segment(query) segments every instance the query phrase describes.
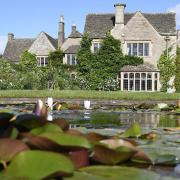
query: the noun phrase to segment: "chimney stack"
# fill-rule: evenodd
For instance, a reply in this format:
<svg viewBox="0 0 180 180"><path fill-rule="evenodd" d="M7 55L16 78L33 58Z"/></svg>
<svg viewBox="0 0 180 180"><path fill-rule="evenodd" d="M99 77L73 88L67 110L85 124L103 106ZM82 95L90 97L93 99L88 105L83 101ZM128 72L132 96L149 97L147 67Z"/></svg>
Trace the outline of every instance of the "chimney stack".
<svg viewBox="0 0 180 180"><path fill-rule="evenodd" d="M60 49L63 43L64 43L65 37L65 28L64 17L62 14L60 17L59 27L58 34L58 48Z"/></svg>
<svg viewBox="0 0 180 180"><path fill-rule="evenodd" d="M123 25L124 27L124 12L126 5L127 4L123 4L119 3L117 4L115 4L114 7L116 8L115 21L115 26L118 25Z"/></svg>
<svg viewBox="0 0 180 180"><path fill-rule="evenodd" d="M72 34L76 33L76 25L77 24L73 23L72 28Z"/></svg>
<svg viewBox="0 0 180 180"><path fill-rule="evenodd" d="M12 41L14 38L14 34L12 33L8 33L8 41Z"/></svg>

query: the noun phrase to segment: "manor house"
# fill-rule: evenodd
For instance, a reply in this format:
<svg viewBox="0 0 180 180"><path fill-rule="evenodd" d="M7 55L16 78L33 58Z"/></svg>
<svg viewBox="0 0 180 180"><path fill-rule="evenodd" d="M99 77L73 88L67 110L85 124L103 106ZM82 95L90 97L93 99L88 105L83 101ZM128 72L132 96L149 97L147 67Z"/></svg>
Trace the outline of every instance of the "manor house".
<svg viewBox="0 0 180 180"><path fill-rule="evenodd" d="M172 49L171 55L175 57L177 44L180 37L180 31L176 31L176 22L175 13L143 13L139 11L132 13L125 13L126 4L115 4L115 13L105 14L87 14L85 24L84 33L88 33L92 41L92 52L96 52L101 47L101 43L107 32L110 31L114 38L119 39L121 42L123 53L133 56L138 56L144 58L144 64L137 66L126 66L120 69L118 77L120 81L122 91L149 91L151 92L160 90L160 73L157 67L158 61L161 55L167 48L171 47ZM64 54L63 64L76 65L77 63L76 58L76 54L79 48L82 35L77 29L75 24L72 25L72 33L67 37L65 37L65 26L64 17L61 15L59 23L58 38L54 38L42 31L35 39L23 39L15 38L13 33L8 33L8 41L3 57L15 63L19 61L21 54L26 50L36 55L37 59L37 64L40 66L46 66L48 62L48 56L49 52L54 51L60 48L63 50Z"/></svg>

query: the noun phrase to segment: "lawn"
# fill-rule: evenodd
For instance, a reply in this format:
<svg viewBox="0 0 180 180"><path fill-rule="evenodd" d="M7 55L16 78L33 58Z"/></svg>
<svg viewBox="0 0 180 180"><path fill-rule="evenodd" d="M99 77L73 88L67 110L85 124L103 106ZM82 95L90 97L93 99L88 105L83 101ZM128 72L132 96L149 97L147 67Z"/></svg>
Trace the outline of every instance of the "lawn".
<svg viewBox="0 0 180 180"><path fill-rule="evenodd" d="M0 98L42 98L51 97L55 98L74 99L97 99L116 100L176 100L180 99L180 93L168 94L170 93L155 92L151 93L151 92L146 93L144 92L134 92L108 91L90 91L70 90L49 90L51 91L45 90L0 90Z"/></svg>

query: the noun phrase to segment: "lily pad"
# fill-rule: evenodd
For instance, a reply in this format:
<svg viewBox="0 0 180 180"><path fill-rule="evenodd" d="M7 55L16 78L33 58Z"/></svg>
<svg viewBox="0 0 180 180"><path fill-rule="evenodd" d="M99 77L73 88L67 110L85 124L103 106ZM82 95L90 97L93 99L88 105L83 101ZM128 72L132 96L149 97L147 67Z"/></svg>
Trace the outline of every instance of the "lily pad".
<svg viewBox="0 0 180 180"><path fill-rule="evenodd" d="M124 137L136 137L140 136L142 132L141 129L140 125L137 123L135 123L125 131L122 135Z"/></svg>
<svg viewBox="0 0 180 180"><path fill-rule="evenodd" d="M43 137L48 139L56 143L61 146L73 148L72 147L84 148L88 149L91 148L91 145L88 140L84 137L72 135L64 133L59 133L56 132L52 133L44 133L39 136L42 137Z"/></svg>
<svg viewBox="0 0 180 180"><path fill-rule="evenodd" d="M110 165L115 165L124 162L128 160L133 156L136 151L133 149L128 147L122 146L119 147L115 149L109 148L107 145L103 144L97 144L99 145L95 145L93 151L93 157L92 155L93 160L94 160L100 163Z"/></svg>
<svg viewBox="0 0 180 180"><path fill-rule="evenodd" d="M8 162L18 153L22 151L29 150L29 148L26 144L19 140L9 139L11 138L6 138L4 139L0 139L0 161L3 162Z"/></svg>
<svg viewBox="0 0 180 180"><path fill-rule="evenodd" d="M105 178L103 179L112 180L116 180L120 179L125 180L159 180L160 178L160 176L159 175L152 172L146 170L129 167L113 166L112 167L108 166L90 166L92 167L87 167L83 168L79 171L84 172L85 172L89 174L99 176Z"/></svg>
<svg viewBox="0 0 180 180"><path fill-rule="evenodd" d="M51 123L48 123L44 125L44 126L36 128L30 131L33 135L39 135L43 133L50 132L63 132L61 128L60 127L56 125Z"/></svg>
<svg viewBox="0 0 180 180"><path fill-rule="evenodd" d="M14 177L17 178L17 177L27 179L38 179L51 178L59 176L72 174L74 169L73 165L70 159L60 154L52 152L38 151L27 151L20 153L13 159L11 163L3 173L4 176Z"/></svg>

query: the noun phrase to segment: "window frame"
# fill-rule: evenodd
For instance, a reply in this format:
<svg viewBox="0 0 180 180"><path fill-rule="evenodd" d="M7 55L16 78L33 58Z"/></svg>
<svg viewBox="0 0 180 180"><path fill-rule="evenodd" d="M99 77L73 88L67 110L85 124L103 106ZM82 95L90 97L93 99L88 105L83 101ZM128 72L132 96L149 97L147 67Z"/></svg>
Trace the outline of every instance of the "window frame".
<svg viewBox="0 0 180 180"><path fill-rule="evenodd" d="M126 41L126 54L132 56L144 57L145 58L151 57L151 48L152 44L151 41ZM145 50L149 49L148 50L148 51ZM147 47L145 46L148 45Z"/></svg>
<svg viewBox="0 0 180 180"><path fill-rule="evenodd" d="M39 67L43 67L47 66L48 62L48 56L36 56L37 62L37 66Z"/></svg>

